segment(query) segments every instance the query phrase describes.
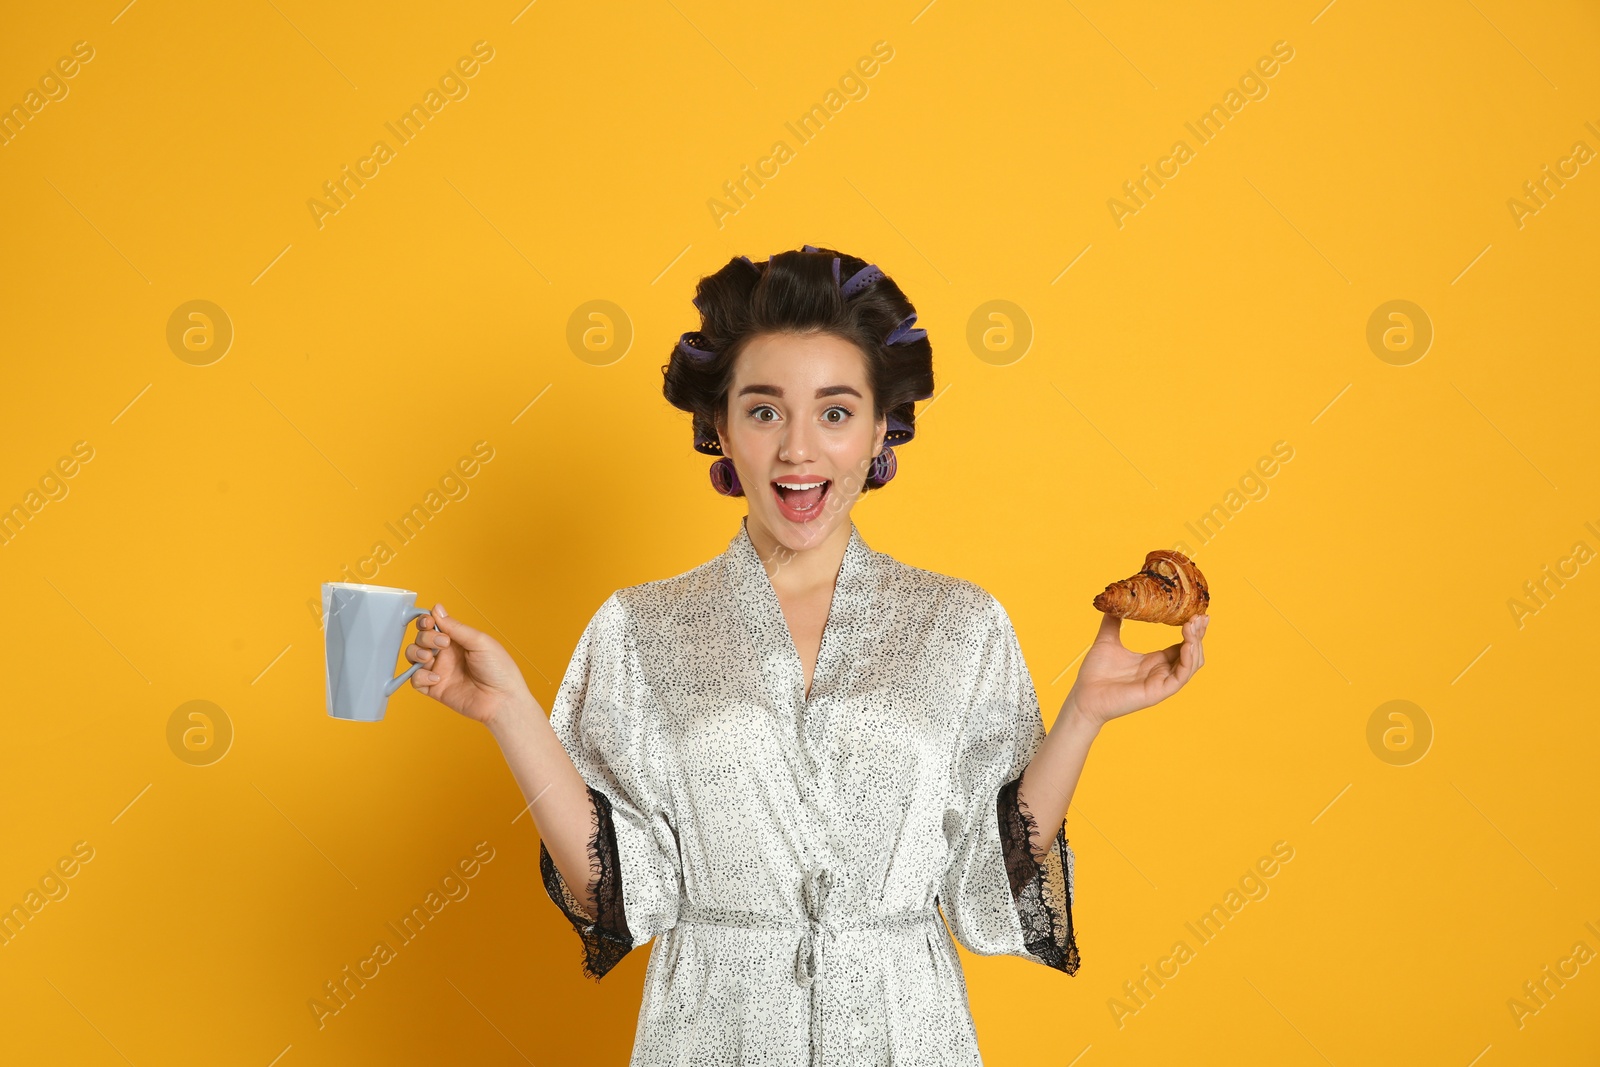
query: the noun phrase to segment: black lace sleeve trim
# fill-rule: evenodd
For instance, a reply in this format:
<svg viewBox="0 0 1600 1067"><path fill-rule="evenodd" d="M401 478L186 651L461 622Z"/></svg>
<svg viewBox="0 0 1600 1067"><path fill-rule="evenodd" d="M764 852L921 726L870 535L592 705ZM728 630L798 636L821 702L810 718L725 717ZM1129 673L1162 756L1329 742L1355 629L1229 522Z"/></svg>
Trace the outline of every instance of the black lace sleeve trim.
<svg viewBox="0 0 1600 1067"><path fill-rule="evenodd" d="M1039 830L1019 795L1020 777L1002 787L996 799L1001 843L1010 886L1021 923L1026 950L1046 965L1074 976L1080 967L1072 919L1072 870L1065 830L1065 819L1043 851L1035 848Z"/></svg>
<svg viewBox="0 0 1600 1067"><path fill-rule="evenodd" d="M589 794L593 803L594 819L588 850L591 877L588 888L597 902L599 915L595 918L588 915L559 872L543 843L540 847L540 867L542 879L547 892L578 933L584 948L584 974L598 981L632 949L633 941L626 920L615 831L608 797L590 786Z"/></svg>

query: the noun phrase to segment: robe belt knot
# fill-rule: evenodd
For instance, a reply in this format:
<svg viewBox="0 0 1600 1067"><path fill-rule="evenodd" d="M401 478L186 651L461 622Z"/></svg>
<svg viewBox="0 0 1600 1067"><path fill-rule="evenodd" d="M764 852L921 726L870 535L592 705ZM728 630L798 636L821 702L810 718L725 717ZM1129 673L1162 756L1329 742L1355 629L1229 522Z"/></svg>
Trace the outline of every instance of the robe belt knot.
<svg viewBox="0 0 1600 1067"><path fill-rule="evenodd" d="M823 867L806 871L801 884L801 901L806 913L803 918L689 904L680 911L679 923L698 923L754 929L800 930L794 969L796 983L811 992L813 1008L813 1039L814 1058L822 1052L821 1017L822 1000L820 993L828 948L838 933L850 930L884 929L915 926L939 918L933 905L886 914L835 915L828 903L835 881L831 872Z"/></svg>

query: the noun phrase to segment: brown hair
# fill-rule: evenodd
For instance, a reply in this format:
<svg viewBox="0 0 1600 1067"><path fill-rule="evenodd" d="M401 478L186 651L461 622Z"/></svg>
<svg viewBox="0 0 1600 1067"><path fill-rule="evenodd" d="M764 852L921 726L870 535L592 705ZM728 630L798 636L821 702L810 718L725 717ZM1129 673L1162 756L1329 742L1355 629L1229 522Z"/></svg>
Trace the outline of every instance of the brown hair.
<svg viewBox="0 0 1600 1067"><path fill-rule="evenodd" d="M701 328L683 335L663 368L663 393L668 402L693 416L694 449L708 455L722 455L716 432L716 416L725 413L735 362L742 348L760 334L826 332L854 344L865 356L873 394L874 418L888 417L885 447L910 441L914 434L914 401L933 395L932 349L924 331L911 329L917 312L896 283L875 266L848 254L807 245L804 249L779 253L758 265L745 256L735 257L719 270L699 280L693 302L701 316ZM864 489L880 485L869 477Z"/></svg>

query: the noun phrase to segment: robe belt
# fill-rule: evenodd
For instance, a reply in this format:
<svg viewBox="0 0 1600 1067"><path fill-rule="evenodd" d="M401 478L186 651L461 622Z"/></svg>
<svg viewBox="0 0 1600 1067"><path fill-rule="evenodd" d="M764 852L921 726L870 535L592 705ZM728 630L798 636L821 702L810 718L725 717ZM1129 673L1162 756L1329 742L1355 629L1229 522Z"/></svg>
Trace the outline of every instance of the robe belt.
<svg viewBox="0 0 1600 1067"><path fill-rule="evenodd" d="M830 871L819 868L806 873L802 883L802 901L807 913L804 918L736 909L711 907L687 903L680 909L679 923L696 923L752 929L800 930L794 971L797 984L810 991L812 1023L812 1063L820 1065L823 1061L821 982L823 978L826 949L838 932L851 930L886 929L915 926L939 918L934 905L886 914L832 915L827 903L833 880Z"/></svg>

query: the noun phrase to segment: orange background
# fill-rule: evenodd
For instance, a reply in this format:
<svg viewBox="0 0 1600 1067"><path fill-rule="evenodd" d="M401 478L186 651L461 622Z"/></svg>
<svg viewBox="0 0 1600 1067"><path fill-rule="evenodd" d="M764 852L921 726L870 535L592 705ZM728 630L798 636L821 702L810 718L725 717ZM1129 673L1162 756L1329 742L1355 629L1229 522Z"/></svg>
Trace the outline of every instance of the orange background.
<svg viewBox="0 0 1600 1067"><path fill-rule="evenodd" d="M580 978L578 943L538 884L535 830L490 735L407 689L378 726L333 721L325 714L318 587L388 543L368 580L415 590L502 639L547 707L583 624L611 590L684 571L724 549L742 508L713 495L684 417L661 399L659 366L694 318L693 283L734 256L826 244L877 262L906 288L935 347L938 384L893 484L854 513L868 544L913 564L979 581L1014 618L1049 720L1099 619L1089 600L1157 547L1193 547L1214 592L1207 669L1175 699L1106 727L1070 810L1082 970L1071 978L1017 959L965 959L988 1063L1578 1064L1600 1056L1600 881L1592 666L1600 601L1600 481L1595 468L1594 258L1600 218L1596 8L1580 3L1240 4L1202 10L1126 4L662 4L220 5L116 1L15 11L0 42L0 105L26 109L0 151L6 428L0 506L24 508L0 548L14 653L0 773L0 906L60 887L0 950L0 1061L98 1064L621 1063L630 1047L646 953L636 952L599 986ZM307 1005L483 841L493 860L321 1030ZM386 130L481 40L491 52L407 144ZM306 206L383 139L394 151L335 214ZM742 203L708 204L782 140L790 151ZM1182 939L1193 954L1153 996L1126 992ZM1264 67L1207 143L1186 128ZM218 709L187 749L173 716L197 699ZM1208 944L1184 926L1230 901L1238 910ZM838 111L804 144L784 124L830 103ZM407 544L386 528L417 504L430 519ZM1259 883L1246 875L1279 841L1294 855ZM1128 624L1131 647L1168 645L1173 630ZM93 56L57 83L47 77L81 40ZM493 452L470 479L450 474L480 440ZM216 305L208 320L169 319L194 299ZM1170 176L1128 200L1146 164Z"/></svg>

